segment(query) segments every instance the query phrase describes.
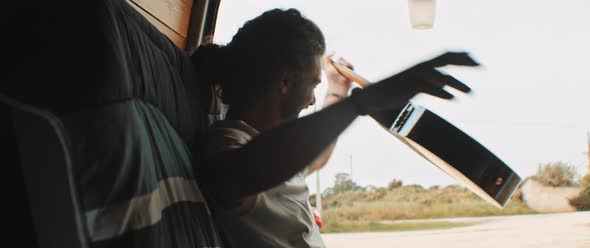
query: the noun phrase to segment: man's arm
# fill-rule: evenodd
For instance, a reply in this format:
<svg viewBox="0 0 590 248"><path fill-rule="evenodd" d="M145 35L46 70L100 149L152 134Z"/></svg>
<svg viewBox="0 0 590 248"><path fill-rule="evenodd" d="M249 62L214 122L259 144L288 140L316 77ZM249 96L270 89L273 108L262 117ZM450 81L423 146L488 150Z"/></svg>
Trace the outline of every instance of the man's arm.
<svg viewBox="0 0 590 248"><path fill-rule="evenodd" d="M264 191L285 181L311 163L358 115L356 108L349 97L327 108L313 114L294 120L285 123L261 133L243 147L219 153L215 156L201 162L201 166L197 167L197 177L201 185L205 187L210 196L222 201L230 201L242 199L243 197Z"/></svg>
<svg viewBox="0 0 590 248"><path fill-rule="evenodd" d="M314 172L324 167L330 158L332 153L333 153L336 143L336 141L335 141L328 145L328 147L310 164L307 168L307 176L311 175Z"/></svg>
<svg viewBox="0 0 590 248"><path fill-rule="evenodd" d="M475 66L479 65L465 53L446 53L436 58L419 64L397 74L373 84L360 91L354 102L350 96L316 113L294 120L285 123L262 133L247 144L241 148L225 152L202 162L204 166L198 166L197 171L197 176L200 183L206 186L210 196L223 200L236 200L268 189L288 179L311 163L358 116L362 107L371 113L375 113L392 108L399 108L406 104L412 97L421 92L445 99L452 99L453 95L444 90L443 86L449 86L464 92L469 92L470 88L452 76L443 74L434 68L449 65Z"/></svg>

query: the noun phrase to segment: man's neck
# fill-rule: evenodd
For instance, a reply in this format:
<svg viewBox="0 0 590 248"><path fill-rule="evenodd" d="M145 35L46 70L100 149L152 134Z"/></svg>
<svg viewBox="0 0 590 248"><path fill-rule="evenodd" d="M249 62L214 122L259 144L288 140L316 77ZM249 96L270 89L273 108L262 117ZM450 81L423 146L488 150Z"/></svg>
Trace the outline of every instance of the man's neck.
<svg viewBox="0 0 590 248"><path fill-rule="evenodd" d="M279 106L275 103L257 102L259 103L247 104L237 104L234 106L230 106L230 107L226 115L226 120L241 120L245 122L250 126L259 131L262 131L279 125L281 120Z"/></svg>

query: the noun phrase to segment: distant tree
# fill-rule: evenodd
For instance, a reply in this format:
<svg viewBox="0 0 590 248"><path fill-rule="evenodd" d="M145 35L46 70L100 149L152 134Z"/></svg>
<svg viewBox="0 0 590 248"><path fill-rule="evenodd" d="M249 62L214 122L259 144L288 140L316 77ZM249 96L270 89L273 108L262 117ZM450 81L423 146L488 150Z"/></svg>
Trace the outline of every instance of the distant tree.
<svg viewBox="0 0 590 248"><path fill-rule="evenodd" d="M325 189L322 193L322 198L328 198L334 195L334 192L332 187L329 187Z"/></svg>
<svg viewBox="0 0 590 248"><path fill-rule="evenodd" d="M440 186L438 185L433 185L429 187L428 190L431 191L436 191L440 189Z"/></svg>
<svg viewBox="0 0 590 248"><path fill-rule="evenodd" d="M358 185L350 179L350 175L347 173L337 173L335 176L335 182L333 187L332 188L332 194L339 194L344 192L353 191L364 191L364 188Z"/></svg>
<svg viewBox="0 0 590 248"><path fill-rule="evenodd" d="M560 161L557 162L549 163L539 165L536 173L532 178L541 183L548 186L555 187L573 186L577 185L577 174L575 166Z"/></svg>
<svg viewBox="0 0 590 248"><path fill-rule="evenodd" d="M400 188L403 184L401 180L397 179L395 179L391 180L388 184L387 188L388 190L392 190L398 188Z"/></svg>

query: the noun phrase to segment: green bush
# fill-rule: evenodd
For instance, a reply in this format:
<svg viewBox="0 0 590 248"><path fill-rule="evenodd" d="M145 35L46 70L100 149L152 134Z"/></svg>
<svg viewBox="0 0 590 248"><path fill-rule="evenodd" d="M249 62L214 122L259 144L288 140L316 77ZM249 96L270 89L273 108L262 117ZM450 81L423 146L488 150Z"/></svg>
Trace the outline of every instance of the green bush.
<svg viewBox="0 0 590 248"><path fill-rule="evenodd" d="M572 206L577 209L577 210L582 211L590 210L590 186L584 189L578 196L574 198L569 200L571 206Z"/></svg>
<svg viewBox="0 0 590 248"><path fill-rule="evenodd" d="M576 210L583 211L590 210L590 173L589 171L581 180L580 185L584 188L580 193L578 196L569 200L570 205L576 209Z"/></svg>
<svg viewBox="0 0 590 248"><path fill-rule="evenodd" d="M559 162L548 163L539 165L536 173L533 177L535 180L545 185L553 187L558 187L575 186L576 184L577 173L574 166L564 162L558 161Z"/></svg>
<svg viewBox="0 0 590 248"><path fill-rule="evenodd" d="M581 181L580 185L585 188L590 187L590 172L586 174L581 180Z"/></svg>

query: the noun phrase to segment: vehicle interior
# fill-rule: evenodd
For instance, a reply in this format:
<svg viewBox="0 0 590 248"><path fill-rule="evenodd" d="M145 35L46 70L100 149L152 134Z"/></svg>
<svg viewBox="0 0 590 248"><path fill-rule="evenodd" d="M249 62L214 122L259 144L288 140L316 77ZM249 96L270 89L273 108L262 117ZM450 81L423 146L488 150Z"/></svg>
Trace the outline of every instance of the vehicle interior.
<svg viewBox="0 0 590 248"><path fill-rule="evenodd" d="M73 1L62 3L16 3L12 14L5 17L23 24L8 31L20 37L12 44L19 54L7 56L12 62L0 91L1 138L6 176L15 181L7 184L8 214L4 225L11 228L10 237L21 247L219 247L219 242L214 236L215 229L205 221L210 215L193 177L189 147L197 142L207 124L211 88L198 84L198 77L193 70L190 55L201 43L209 41L213 35L219 0L106 0L84 5ZM26 68L37 67L39 74L26 73ZM177 192L168 197L165 192Z"/></svg>

